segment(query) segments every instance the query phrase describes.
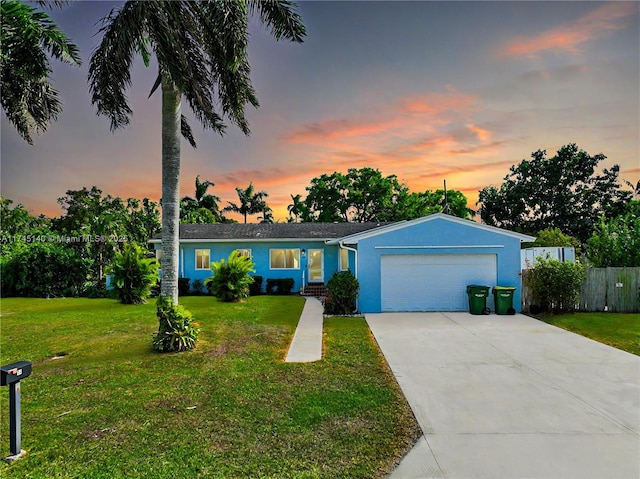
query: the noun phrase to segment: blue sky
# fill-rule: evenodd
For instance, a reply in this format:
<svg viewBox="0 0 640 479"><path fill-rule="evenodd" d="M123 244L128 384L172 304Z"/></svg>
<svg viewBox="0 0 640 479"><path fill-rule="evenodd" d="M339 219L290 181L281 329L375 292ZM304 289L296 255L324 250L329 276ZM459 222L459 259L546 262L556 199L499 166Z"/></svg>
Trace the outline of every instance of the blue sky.
<svg viewBox="0 0 640 479"><path fill-rule="evenodd" d="M285 218L291 194L303 194L313 176L367 166L380 169L385 175L395 174L414 191L440 188L446 178L448 188L463 190L472 207L482 186L499 185L510 167L541 148L551 155L564 144L574 143L591 154L603 153L608 157L603 166L621 165L621 178L635 183L640 177L640 63L639 3L635 2L300 2L299 10L309 33L303 45L276 42L258 26L252 24L250 46L252 77L261 106L247 111L252 133L248 139L231 125L223 138L193 124L199 146L195 151L183 141L181 194L192 194L195 175L214 182L213 192L226 201L236 201L235 186L246 187L251 180L257 189L266 190L277 220ZM98 43L96 22L122 2L73 2L63 10L51 14L78 45L85 62L80 69L54 63L54 80L64 102L64 111L46 133L36 137L34 147L23 142L2 115L1 156L1 193L36 214L60 215L56 199L69 190L95 185L114 196L160 199L160 95L147 99L156 71L136 62L129 96L134 113L130 127L111 134L107 119L95 116L86 81L89 55Z"/></svg>

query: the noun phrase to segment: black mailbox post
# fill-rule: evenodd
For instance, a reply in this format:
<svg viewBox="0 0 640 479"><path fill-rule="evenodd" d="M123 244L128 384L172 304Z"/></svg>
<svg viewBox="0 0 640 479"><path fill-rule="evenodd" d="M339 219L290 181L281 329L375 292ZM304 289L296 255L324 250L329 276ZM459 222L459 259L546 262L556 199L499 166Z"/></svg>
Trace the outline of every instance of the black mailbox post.
<svg viewBox="0 0 640 479"><path fill-rule="evenodd" d="M28 377L31 373L32 363L28 361L21 361L0 367L0 386L9 386L10 430L10 449L11 455L5 460L11 460L20 458L24 452L21 450L21 425L20 402L20 380Z"/></svg>

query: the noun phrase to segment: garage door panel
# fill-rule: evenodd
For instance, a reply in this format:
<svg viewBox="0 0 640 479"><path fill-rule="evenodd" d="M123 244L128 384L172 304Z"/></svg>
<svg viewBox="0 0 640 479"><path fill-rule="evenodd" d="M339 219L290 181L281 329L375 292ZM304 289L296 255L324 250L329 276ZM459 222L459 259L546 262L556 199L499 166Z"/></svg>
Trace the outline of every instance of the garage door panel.
<svg viewBox="0 0 640 479"><path fill-rule="evenodd" d="M479 255L382 255L381 260L381 281L382 311L460 311L469 309L466 288L467 284L485 284L489 286L496 284L497 273L495 255L477 254Z"/></svg>

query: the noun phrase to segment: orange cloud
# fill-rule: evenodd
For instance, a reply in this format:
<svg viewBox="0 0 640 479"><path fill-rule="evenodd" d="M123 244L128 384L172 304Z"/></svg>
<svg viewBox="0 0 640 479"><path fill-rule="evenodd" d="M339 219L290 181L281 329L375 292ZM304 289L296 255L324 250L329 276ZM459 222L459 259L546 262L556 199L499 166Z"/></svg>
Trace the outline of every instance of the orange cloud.
<svg viewBox="0 0 640 479"><path fill-rule="evenodd" d="M472 124L467 124L467 128L476 134L479 140L483 142L487 142L491 140L492 136L492 132L486 129L477 126Z"/></svg>
<svg viewBox="0 0 640 479"><path fill-rule="evenodd" d="M547 30L531 37L519 37L509 41L498 50L499 56L535 57L539 54L546 51L563 51L571 53L575 53L579 51L581 45L585 42L606 36L615 31L626 28L631 21L638 13L638 5L634 2L608 2L574 21Z"/></svg>

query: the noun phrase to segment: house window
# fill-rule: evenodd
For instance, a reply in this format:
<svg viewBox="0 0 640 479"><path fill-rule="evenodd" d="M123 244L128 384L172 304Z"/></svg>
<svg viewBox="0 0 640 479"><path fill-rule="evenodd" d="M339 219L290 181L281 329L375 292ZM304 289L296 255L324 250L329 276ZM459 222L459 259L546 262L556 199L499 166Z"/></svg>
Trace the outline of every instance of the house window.
<svg viewBox="0 0 640 479"><path fill-rule="evenodd" d="M210 249L196 249L195 251L196 261L196 265L195 270L206 270L210 269Z"/></svg>
<svg viewBox="0 0 640 479"><path fill-rule="evenodd" d="M341 248L339 251L340 253L339 257L339 261L340 271L344 271L349 269L349 251Z"/></svg>
<svg viewBox="0 0 640 479"><path fill-rule="evenodd" d="M155 252L155 257L159 265L161 265L162 253L162 249L156 249Z"/></svg>
<svg viewBox="0 0 640 479"><path fill-rule="evenodd" d="M251 249L238 249L236 250L240 255L241 256L246 257L250 259L251 259Z"/></svg>
<svg viewBox="0 0 640 479"><path fill-rule="evenodd" d="M300 269L300 249L270 249L270 269Z"/></svg>

